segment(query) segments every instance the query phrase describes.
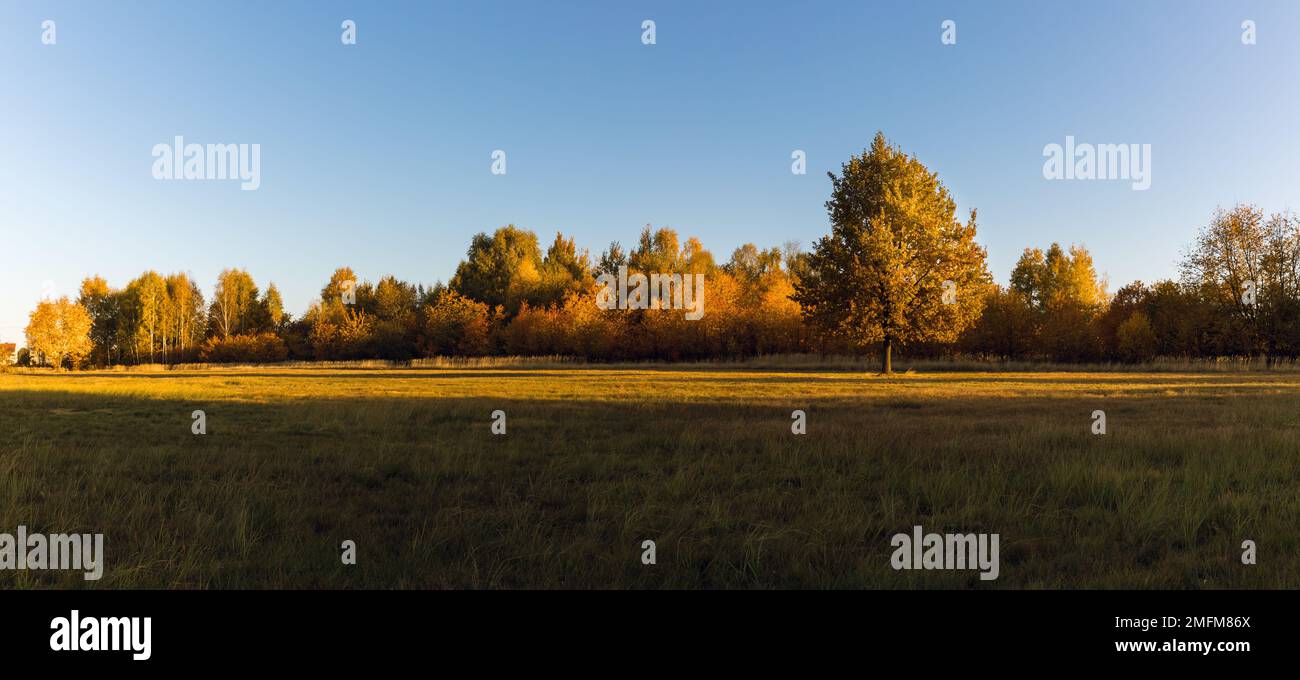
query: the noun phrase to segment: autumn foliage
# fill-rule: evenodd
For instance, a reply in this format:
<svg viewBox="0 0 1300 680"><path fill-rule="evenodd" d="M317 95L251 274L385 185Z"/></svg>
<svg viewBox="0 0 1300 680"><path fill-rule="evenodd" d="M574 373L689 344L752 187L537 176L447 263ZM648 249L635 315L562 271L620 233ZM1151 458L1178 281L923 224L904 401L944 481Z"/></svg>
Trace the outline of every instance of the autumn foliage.
<svg viewBox="0 0 1300 680"><path fill-rule="evenodd" d="M544 251L535 233L510 225L474 236L463 260L447 284L417 285L386 275L373 284L346 267L336 269L302 317L288 314L274 283L262 290L247 271L231 268L220 273L209 300L186 274L148 271L117 289L96 275L83 281L78 299L44 300L32 311L19 363L61 367L154 363L380 359L399 362L429 356L560 355L603 361L730 359L796 353L876 355L887 373L892 350L918 357L962 355L992 360L1046 360L1058 362L1143 362L1157 357L1300 356L1300 220L1289 213L1268 215L1248 204L1217 212L1196 237L1183 262L1180 280L1129 283L1111 294L1083 245L1026 248L1003 286L994 285L976 236L975 214L960 222L953 199L935 174L878 135L871 146L831 175L830 232L805 253L795 242L767 249L745 243L721 263L696 237L682 240L674 229L645 227L629 251L616 241L595 256L558 232ZM629 274L704 277L704 314L692 320L679 308L607 308L597 305L598 279Z"/></svg>

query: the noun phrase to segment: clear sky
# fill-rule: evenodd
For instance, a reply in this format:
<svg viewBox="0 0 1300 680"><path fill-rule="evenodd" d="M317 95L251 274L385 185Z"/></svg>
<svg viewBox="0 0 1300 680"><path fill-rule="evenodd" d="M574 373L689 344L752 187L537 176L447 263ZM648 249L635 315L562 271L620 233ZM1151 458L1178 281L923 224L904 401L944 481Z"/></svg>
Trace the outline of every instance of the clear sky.
<svg viewBox="0 0 1300 680"><path fill-rule="evenodd" d="M1268 212L1300 207L1300 106L1300 2L1112 2L722 2L76 2L0 0L0 340L20 342L28 313L44 294L74 294L83 276L99 273L117 287L147 269L190 272L207 293L224 267L245 267L262 287L274 280L293 314L301 314L336 267L346 265L373 282L386 273L424 284L449 278L474 233L510 223L536 231L544 244L560 229L596 254L615 238L628 245L646 223L700 237L721 261L741 243L811 242L826 232L827 172L867 146L877 129L938 172L964 212L975 207L994 278L1004 282L1022 248L1059 242L1086 244L1114 289L1129 281L1175 276L1179 255L1217 206L1251 201ZM1042 148L1068 135L1081 142L1151 144L1151 188L1133 192L1127 182L1045 181ZM188 142L261 144L261 188L244 192L232 181L155 181L151 149L178 135ZM341 45L342 20L357 21L357 46ZM492 150L507 151L507 175L490 174ZM794 149L807 151L807 175L789 172ZM957 23L957 45L939 42L945 18ZM41 22L55 20L57 44L41 45ZM1258 44L1243 46L1241 23L1255 20ZM641 44L644 19L656 21L656 45Z"/></svg>

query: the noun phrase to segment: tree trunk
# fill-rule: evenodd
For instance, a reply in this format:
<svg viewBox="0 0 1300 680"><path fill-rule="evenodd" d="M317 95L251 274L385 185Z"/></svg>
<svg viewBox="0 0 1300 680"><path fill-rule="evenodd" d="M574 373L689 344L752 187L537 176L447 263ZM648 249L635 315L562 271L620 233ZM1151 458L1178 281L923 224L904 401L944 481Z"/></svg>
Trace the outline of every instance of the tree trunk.
<svg viewBox="0 0 1300 680"><path fill-rule="evenodd" d="M883 341L882 356L882 374L888 375L892 372L891 361L892 339L888 336L886 336Z"/></svg>

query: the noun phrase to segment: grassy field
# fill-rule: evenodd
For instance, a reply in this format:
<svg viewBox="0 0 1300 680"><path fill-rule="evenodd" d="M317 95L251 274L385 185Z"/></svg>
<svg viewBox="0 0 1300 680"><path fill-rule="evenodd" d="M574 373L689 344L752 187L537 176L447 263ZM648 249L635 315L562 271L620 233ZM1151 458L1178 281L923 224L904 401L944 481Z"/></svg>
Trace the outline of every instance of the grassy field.
<svg viewBox="0 0 1300 680"><path fill-rule="evenodd" d="M192 588L733 587L1007 588L1118 587L1300 587L1300 373L920 373L886 378L854 372L711 367L503 368L430 370L295 369L0 374L0 531L104 532L108 564L102 581L84 582L79 572L0 571L0 587ZM928 531L989 532L1001 535L1001 577L986 583L973 571L893 571L889 537L918 523ZM808 413L808 434L796 437L789 429L794 408ZM341 565L340 542L357 541L358 565ZM1259 564L1241 565L1241 542L1257 541ZM206 411L208 435L191 435L191 411ZM656 540L658 564L641 564L641 541ZM508 434L492 435L490 413L506 411ZM1107 413L1108 435L1090 433L1095 408Z"/></svg>

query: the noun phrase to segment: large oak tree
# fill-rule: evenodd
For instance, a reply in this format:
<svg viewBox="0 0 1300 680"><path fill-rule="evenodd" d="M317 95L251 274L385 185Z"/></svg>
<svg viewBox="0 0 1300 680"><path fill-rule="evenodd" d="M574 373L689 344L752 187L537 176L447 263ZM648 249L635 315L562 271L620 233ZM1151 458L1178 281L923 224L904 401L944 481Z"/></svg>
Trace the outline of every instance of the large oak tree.
<svg viewBox="0 0 1300 680"><path fill-rule="evenodd" d="M832 181L832 196L826 204L833 233L818 240L808 260L807 270L796 285L795 299L801 304L804 316L824 329L858 347L881 344L882 372L890 373L893 345L911 342L951 342L978 317L991 278L985 264L985 250L975 242L975 212L965 225L955 218L956 205L937 175L890 143L878 132L870 149L844 163L840 175L828 173Z"/></svg>

